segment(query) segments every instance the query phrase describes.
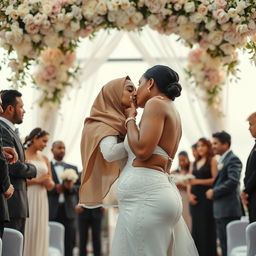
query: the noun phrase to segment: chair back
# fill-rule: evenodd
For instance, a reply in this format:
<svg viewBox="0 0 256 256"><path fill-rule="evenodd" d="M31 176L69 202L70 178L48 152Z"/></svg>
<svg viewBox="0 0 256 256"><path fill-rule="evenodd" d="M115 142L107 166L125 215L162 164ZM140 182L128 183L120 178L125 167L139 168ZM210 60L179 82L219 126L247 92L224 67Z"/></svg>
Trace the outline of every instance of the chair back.
<svg viewBox="0 0 256 256"><path fill-rule="evenodd" d="M65 229L63 224L57 222L51 221L49 223L50 232L49 239L49 245L50 247L58 249L60 251L61 255L64 255L64 233Z"/></svg>
<svg viewBox="0 0 256 256"><path fill-rule="evenodd" d="M246 246L245 231L248 224L248 221L242 220L236 220L229 223L228 224L226 228L227 234L227 255L230 256L231 254L232 249L233 249L240 246Z"/></svg>
<svg viewBox="0 0 256 256"><path fill-rule="evenodd" d="M255 243L256 237L256 222L253 222L248 225L246 229L246 235L247 251L247 256L255 256L256 254L256 241Z"/></svg>
<svg viewBox="0 0 256 256"><path fill-rule="evenodd" d="M23 252L23 237L22 233L17 230L8 228L4 228L4 231L2 243L2 256L22 256Z"/></svg>

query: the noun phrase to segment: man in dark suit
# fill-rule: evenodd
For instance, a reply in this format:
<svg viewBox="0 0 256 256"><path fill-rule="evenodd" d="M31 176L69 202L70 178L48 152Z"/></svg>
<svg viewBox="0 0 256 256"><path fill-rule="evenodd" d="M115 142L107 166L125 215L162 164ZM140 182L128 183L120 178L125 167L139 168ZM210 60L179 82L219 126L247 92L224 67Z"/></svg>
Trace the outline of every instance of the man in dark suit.
<svg viewBox="0 0 256 256"><path fill-rule="evenodd" d="M23 102L21 98L22 94L15 90L5 90L0 92L2 103L3 113L0 114L0 126L2 129L2 140L3 146L11 147L15 149L18 155L18 160L15 164L8 165L9 173L10 180L13 185L15 190L12 197L7 201L10 219L10 222L4 225L7 227L19 230L24 235L25 221L28 216L28 207L27 190L26 179L30 179L36 177L36 167L31 164L25 163L25 156L22 144L19 138L15 132L15 128L14 124L18 124L22 123L23 117L25 112L23 108Z"/></svg>
<svg viewBox="0 0 256 256"><path fill-rule="evenodd" d="M2 135L1 126L0 129L0 238L2 238L4 229L4 223L9 220L9 214L8 210L7 199L11 198L12 194L13 196L14 189L11 183L10 184L10 180L8 172L8 165L6 159L7 159L9 164L16 162L17 160L17 153L12 148L3 148L2 145ZM0 113L3 113L2 105L2 101L0 97ZM9 149L9 153L8 154L8 149Z"/></svg>
<svg viewBox="0 0 256 256"><path fill-rule="evenodd" d="M89 229L91 229L92 235L93 251L93 255L96 256L101 256L101 226L103 215L104 208L100 207L92 209L83 208L82 206L76 205L76 210L78 214L79 239L79 256L87 256L87 247L88 241ZM80 182L81 176L81 175L80 175L79 180Z"/></svg>
<svg viewBox="0 0 256 256"><path fill-rule="evenodd" d="M75 236L76 232L75 227L76 214L75 207L77 203L77 195L79 186L78 183L74 183L69 181L63 181L61 178L61 174L67 169L72 169L78 174L77 167L63 162L63 159L65 155L65 144L61 141L55 141L52 146L52 151L54 158L51 162L51 166L53 179L55 183L55 188L48 192L49 208L49 220L59 222L63 224L65 228L65 256L72 256L72 252L75 244Z"/></svg>
<svg viewBox="0 0 256 256"><path fill-rule="evenodd" d="M240 176L242 168L242 164L239 158L234 154L230 148L231 142L231 136L223 131L212 134L213 138L212 146L214 153L220 155L218 167L218 173L213 185L213 189L209 189L206 193L207 198L213 200L213 204L214 216L216 222L217 234L220 241L223 256L227 256L227 246L226 227L228 223L234 220L238 220L242 216L242 212L240 199L239 194L239 186Z"/></svg>
<svg viewBox="0 0 256 256"><path fill-rule="evenodd" d="M244 205L248 208L249 218L250 223L256 221L256 140L255 143L251 151L247 161L245 174L244 181L244 189L242 193L241 194L241 198ZM256 139L256 112L255 112L248 117L249 126L249 130L253 138Z"/></svg>

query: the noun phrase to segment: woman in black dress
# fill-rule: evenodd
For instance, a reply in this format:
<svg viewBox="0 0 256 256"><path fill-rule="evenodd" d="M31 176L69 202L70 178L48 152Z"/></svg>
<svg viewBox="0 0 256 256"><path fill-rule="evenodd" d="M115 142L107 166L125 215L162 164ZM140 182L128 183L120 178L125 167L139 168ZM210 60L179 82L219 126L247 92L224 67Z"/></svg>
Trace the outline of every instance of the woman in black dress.
<svg viewBox="0 0 256 256"><path fill-rule="evenodd" d="M217 174L217 162L213 155L212 149L211 142L204 138L198 139L197 145L198 159L194 162L192 167L191 172L195 177L195 179L190 180L188 188L188 194L192 219L192 234L200 256L216 256L216 233L214 220L213 213L213 201L207 199L205 194L207 190L211 188L215 178Z"/></svg>

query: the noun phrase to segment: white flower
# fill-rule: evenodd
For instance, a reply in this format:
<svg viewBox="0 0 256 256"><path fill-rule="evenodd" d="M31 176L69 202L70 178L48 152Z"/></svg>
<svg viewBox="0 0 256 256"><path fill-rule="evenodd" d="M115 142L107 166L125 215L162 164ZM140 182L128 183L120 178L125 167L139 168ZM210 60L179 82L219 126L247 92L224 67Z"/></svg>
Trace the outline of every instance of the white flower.
<svg viewBox="0 0 256 256"><path fill-rule="evenodd" d="M20 17L23 17L29 14L30 10L30 8L28 4L22 3L24 4L20 4L17 9L17 12Z"/></svg>
<svg viewBox="0 0 256 256"><path fill-rule="evenodd" d="M116 16L115 12L108 12L108 18L109 22L115 22L116 18Z"/></svg>
<svg viewBox="0 0 256 256"><path fill-rule="evenodd" d="M220 47L221 50L227 55L228 55L232 54L235 50L235 48L233 47L234 46L228 43L224 43L226 44L222 44Z"/></svg>
<svg viewBox="0 0 256 256"><path fill-rule="evenodd" d="M39 43L42 39L42 37L38 34L32 36L32 41L36 43Z"/></svg>
<svg viewBox="0 0 256 256"><path fill-rule="evenodd" d="M248 26L245 24L240 24L242 25L238 25L236 28L236 31L241 34L248 32Z"/></svg>
<svg viewBox="0 0 256 256"><path fill-rule="evenodd" d="M62 22L56 22L58 23L54 24L54 28L56 32L62 31L65 30L66 26L66 24Z"/></svg>
<svg viewBox="0 0 256 256"><path fill-rule="evenodd" d="M27 14L23 19L24 23L28 24L33 22L33 20L34 16L30 14Z"/></svg>
<svg viewBox="0 0 256 256"><path fill-rule="evenodd" d="M33 24L34 23L38 25L41 25L45 19L46 20L47 20L47 16L39 13L38 13L34 16L33 20Z"/></svg>
<svg viewBox="0 0 256 256"><path fill-rule="evenodd" d="M210 31L214 30L216 26L216 21L214 20L209 21L211 22L206 23L205 27Z"/></svg>
<svg viewBox="0 0 256 256"><path fill-rule="evenodd" d="M93 23L97 25L98 25L104 22L104 18L101 16L97 16L93 18Z"/></svg>
<svg viewBox="0 0 256 256"><path fill-rule="evenodd" d="M129 18L127 14L125 14L127 13L123 11L119 11L117 14L116 21L116 23L118 27L122 27L128 23L129 22Z"/></svg>
<svg viewBox="0 0 256 256"><path fill-rule="evenodd" d="M49 16L51 14L53 5L53 2L49 1L44 1L42 5L42 9L44 14Z"/></svg>
<svg viewBox="0 0 256 256"><path fill-rule="evenodd" d="M237 5L236 9L239 14L244 14L244 9L247 8L247 3L244 1L237 1Z"/></svg>
<svg viewBox="0 0 256 256"><path fill-rule="evenodd" d="M199 23L204 19L204 15L201 14L196 12L197 13L193 13L190 17L191 22L198 23Z"/></svg>
<svg viewBox="0 0 256 256"><path fill-rule="evenodd" d="M96 7L96 11L98 14L103 15L107 14L107 10L108 11L106 2L102 0L103 1L99 1Z"/></svg>
<svg viewBox="0 0 256 256"><path fill-rule="evenodd" d="M193 39L195 35L195 25L193 24L184 24L186 25L181 25L179 28L179 30L180 36L186 40Z"/></svg>
<svg viewBox="0 0 256 256"><path fill-rule="evenodd" d="M107 6L109 11L117 11L118 9L118 5L112 1L110 0L111 1L107 1Z"/></svg>
<svg viewBox="0 0 256 256"><path fill-rule="evenodd" d="M203 15L206 15L208 12L208 7L202 4L200 4L197 9L197 12Z"/></svg>
<svg viewBox="0 0 256 256"><path fill-rule="evenodd" d="M160 13L161 11L165 6L167 2L167 0L145 0L145 4L149 9L151 13Z"/></svg>
<svg viewBox="0 0 256 256"><path fill-rule="evenodd" d="M137 25L143 20L143 16L140 12L136 12L131 18L132 22L136 24Z"/></svg>
<svg viewBox="0 0 256 256"><path fill-rule="evenodd" d="M80 24L81 23L77 22L72 21L70 24L71 31L74 32L78 31L80 28Z"/></svg>
<svg viewBox="0 0 256 256"><path fill-rule="evenodd" d="M248 24L248 28L251 30L255 30L256 29L256 25L254 20L250 20Z"/></svg>
<svg viewBox="0 0 256 256"><path fill-rule="evenodd" d="M58 48L61 44L63 40L62 38L58 37L59 36L55 33L51 33L47 34L44 38L44 42L48 47L53 48Z"/></svg>
<svg viewBox="0 0 256 256"><path fill-rule="evenodd" d="M129 10L131 6L131 4L129 0L121 0L121 8L124 10Z"/></svg>
<svg viewBox="0 0 256 256"><path fill-rule="evenodd" d="M236 17L238 14L237 10L234 8L230 8L228 11L228 15L232 18Z"/></svg>
<svg viewBox="0 0 256 256"><path fill-rule="evenodd" d="M60 178L64 181L70 181L74 183L78 180L78 176L75 170L70 168L69 169L65 169L65 171L61 173Z"/></svg>
<svg viewBox="0 0 256 256"><path fill-rule="evenodd" d="M193 2L186 2L184 6L184 10L188 13L196 12L195 11L195 3Z"/></svg>
<svg viewBox="0 0 256 256"><path fill-rule="evenodd" d="M71 12L73 17L76 17L76 19L81 20L82 18L82 13L81 8L77 7L79 6L73 5L72 5L71 9L73 10Z"/></svg>
<svg viewBox="0 0 256 256"><path fill-rule="evenodd" d="M150 27L151 26L153 27L159 24L160 23L158 17L157 19L156 15L151 14L148 18L147 21Z"/></svg>
<svg viewBox="0 0 256 256"><path fill-rule="evenodd" d="M185 16L179 15L181 16L178 16L177 22L179 25L183 25L188 23L188 18Z"/></svg>

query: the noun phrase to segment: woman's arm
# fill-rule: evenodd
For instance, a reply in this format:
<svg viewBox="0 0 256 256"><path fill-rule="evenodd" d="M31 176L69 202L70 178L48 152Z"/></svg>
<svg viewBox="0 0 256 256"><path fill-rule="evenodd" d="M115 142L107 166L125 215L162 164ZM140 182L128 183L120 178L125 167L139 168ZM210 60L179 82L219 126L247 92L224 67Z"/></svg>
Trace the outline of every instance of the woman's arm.
<svg viewBox="0 0 256 256"><path fill-rule="evenodd" d="M162 134L165 120L165 115L163 110L164 106L162 101L157 98L152 98L146 103L142 117L140 125L140 131L134 121L129 121L127 124L127 131L128 141L131 148L136 157L143 161L148 159L152 154L158 144Z"/></svg>
<svg viewBox="0 0 256 256"><path fill-rule="evenodd" d="M111 162L118 161L127 157L127 152L124 147L124 142L118 143L118 139L117 136L107 136L101 140L99 145L100 147L101 152L103 156L106 161Z"/></svg>

